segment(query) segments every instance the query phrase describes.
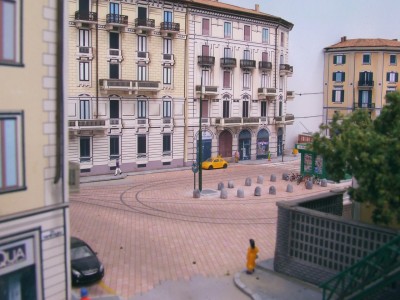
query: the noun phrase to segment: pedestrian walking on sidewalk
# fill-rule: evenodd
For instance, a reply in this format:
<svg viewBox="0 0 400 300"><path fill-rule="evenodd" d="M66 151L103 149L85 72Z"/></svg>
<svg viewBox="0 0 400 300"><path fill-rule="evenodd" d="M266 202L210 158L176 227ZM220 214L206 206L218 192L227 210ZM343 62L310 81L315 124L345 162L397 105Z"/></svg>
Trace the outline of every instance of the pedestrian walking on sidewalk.
<svg viewBox="0 0 400 300"><path fill-rule="evenodd" d="M115 176L119 174L117 173L121 174L122 174L122 172L120 166L120 162L118 158L116 161L115 175L114 173Z"/></svg>
<svg viewBox="0 0 400 300"><path fill-rule="evenodd" d="M248 248L247 255L247 269L246 273L249 274L255 273L254 272L254 271L256 264L255 262L258 257L258 253L259 251L257 247L255 245L255 241L252 239L249 240L250 244L250 247Z"/></svg>

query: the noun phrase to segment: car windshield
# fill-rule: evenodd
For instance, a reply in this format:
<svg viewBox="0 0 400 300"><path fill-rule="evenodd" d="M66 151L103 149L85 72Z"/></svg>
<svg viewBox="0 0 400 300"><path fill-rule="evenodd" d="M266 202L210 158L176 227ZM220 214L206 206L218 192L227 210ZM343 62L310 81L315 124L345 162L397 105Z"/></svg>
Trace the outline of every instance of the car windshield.
<svg viewBox="0 0 400 300"><path fill-rule="evenodd" d="M208 160L207 158L207 162L213 162L213 158L209 158Z"/></svg>
<svg viewBox="0 0 400 300"><path fill-rule="evenodd" d="M93 256L93 254L91 250L86 246L83 245L76 248L72 248L71 251L71 259L74 260L83 258Z"/></svg>

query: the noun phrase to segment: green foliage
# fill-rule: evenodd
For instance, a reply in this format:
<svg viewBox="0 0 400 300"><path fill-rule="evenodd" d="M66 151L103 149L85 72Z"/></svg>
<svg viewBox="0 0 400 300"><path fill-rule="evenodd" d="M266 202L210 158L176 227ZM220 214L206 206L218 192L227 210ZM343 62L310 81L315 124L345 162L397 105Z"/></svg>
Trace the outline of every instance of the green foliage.
<svg viewBox="0 0 400 300"><path fill-rule="evenodd" d="M349 190L350 195L356 202L368 202L374 205L373 221L378 224L387 224L394 220L400 223L400 92L387 94L387 104L376 119L372 122L366 110L360 109L346 116L335 114L330 125L321 125L319 133L314 134L311 149L323 156L327 173L336 181L343 179L346 173L351 174L358 181L358 187L354 187Z"/></svg>

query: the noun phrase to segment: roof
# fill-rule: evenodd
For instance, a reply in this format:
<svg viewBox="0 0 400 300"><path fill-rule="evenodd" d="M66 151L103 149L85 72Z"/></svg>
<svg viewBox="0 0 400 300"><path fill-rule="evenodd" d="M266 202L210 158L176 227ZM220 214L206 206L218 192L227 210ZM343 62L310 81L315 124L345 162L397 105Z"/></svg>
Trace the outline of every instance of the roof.
<svg viewBox="0 0 400 300"><path fill-rule="evenodd" d="M340 42L325 48L327 50L331 49L346 48L377 48L396 47L400 48L400 43L397 39L393 40L387 39L382 39L378 38L374 39L347 39L344 37Z"/></svg>
<svg viewBox="0 0 400 300"><path fill-rule="evenodd" d="M258 10L254 9L250 9L237 6L221 2L217 0L188 0L189 5L191 4L189 3L195 4L201 6L207 6L223 10L239 13L246 14L250 14L254 17L255 15L260 17L261 18L267 18L278 23L281 25L287 27L290 31L293 27L293 24L279 17L264 13Z"/></svg>

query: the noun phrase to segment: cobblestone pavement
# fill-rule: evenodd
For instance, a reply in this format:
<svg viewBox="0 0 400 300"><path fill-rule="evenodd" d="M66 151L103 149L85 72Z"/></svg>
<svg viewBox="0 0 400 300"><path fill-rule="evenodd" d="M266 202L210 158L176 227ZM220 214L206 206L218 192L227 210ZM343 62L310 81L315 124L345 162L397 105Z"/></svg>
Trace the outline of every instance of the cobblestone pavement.
<svg viewBox="0 0 400 300"><path fill-rule="evenodd" d="M89 287L90 295L116 294L126 298L145 293L161 283L170 280L188 280L194 276L221 277L234 274L245 267L246 253L250 238L254 238L260 251L259 256L261 261L273 257L275 246L277 211L276 202L314 194L331 189L334 185L329 183L327 187L316 186L311 190L306 190L304 184L293 183L294 193L286 193L287 182L281 179L283 172L298 171L300 162L297 160L283 164L231 165L226 169L203 171L203 191L208 193L197 199L193 198L193 172L187 170L131 176L121 180L87 183L81 185L79 193L70 193L70 207L71 235L77 236L88 242L95 250L105 266L105 277L101 283ZM228 180L233 180L236 188L228 189L228 199L220 199L217 189L219 181L227 187ZM246 198L237 198L237 188L243 188ZM254 196L254 188L259 185L262 190L262 196ZM268 190L271 185L276 187L277 195L269 195ZM247 177L252 179L252 186L243 186ZM264 176L264 184L257 184L258 175ZM278 182L270 182L270 174L275 174Z"/></svg>

